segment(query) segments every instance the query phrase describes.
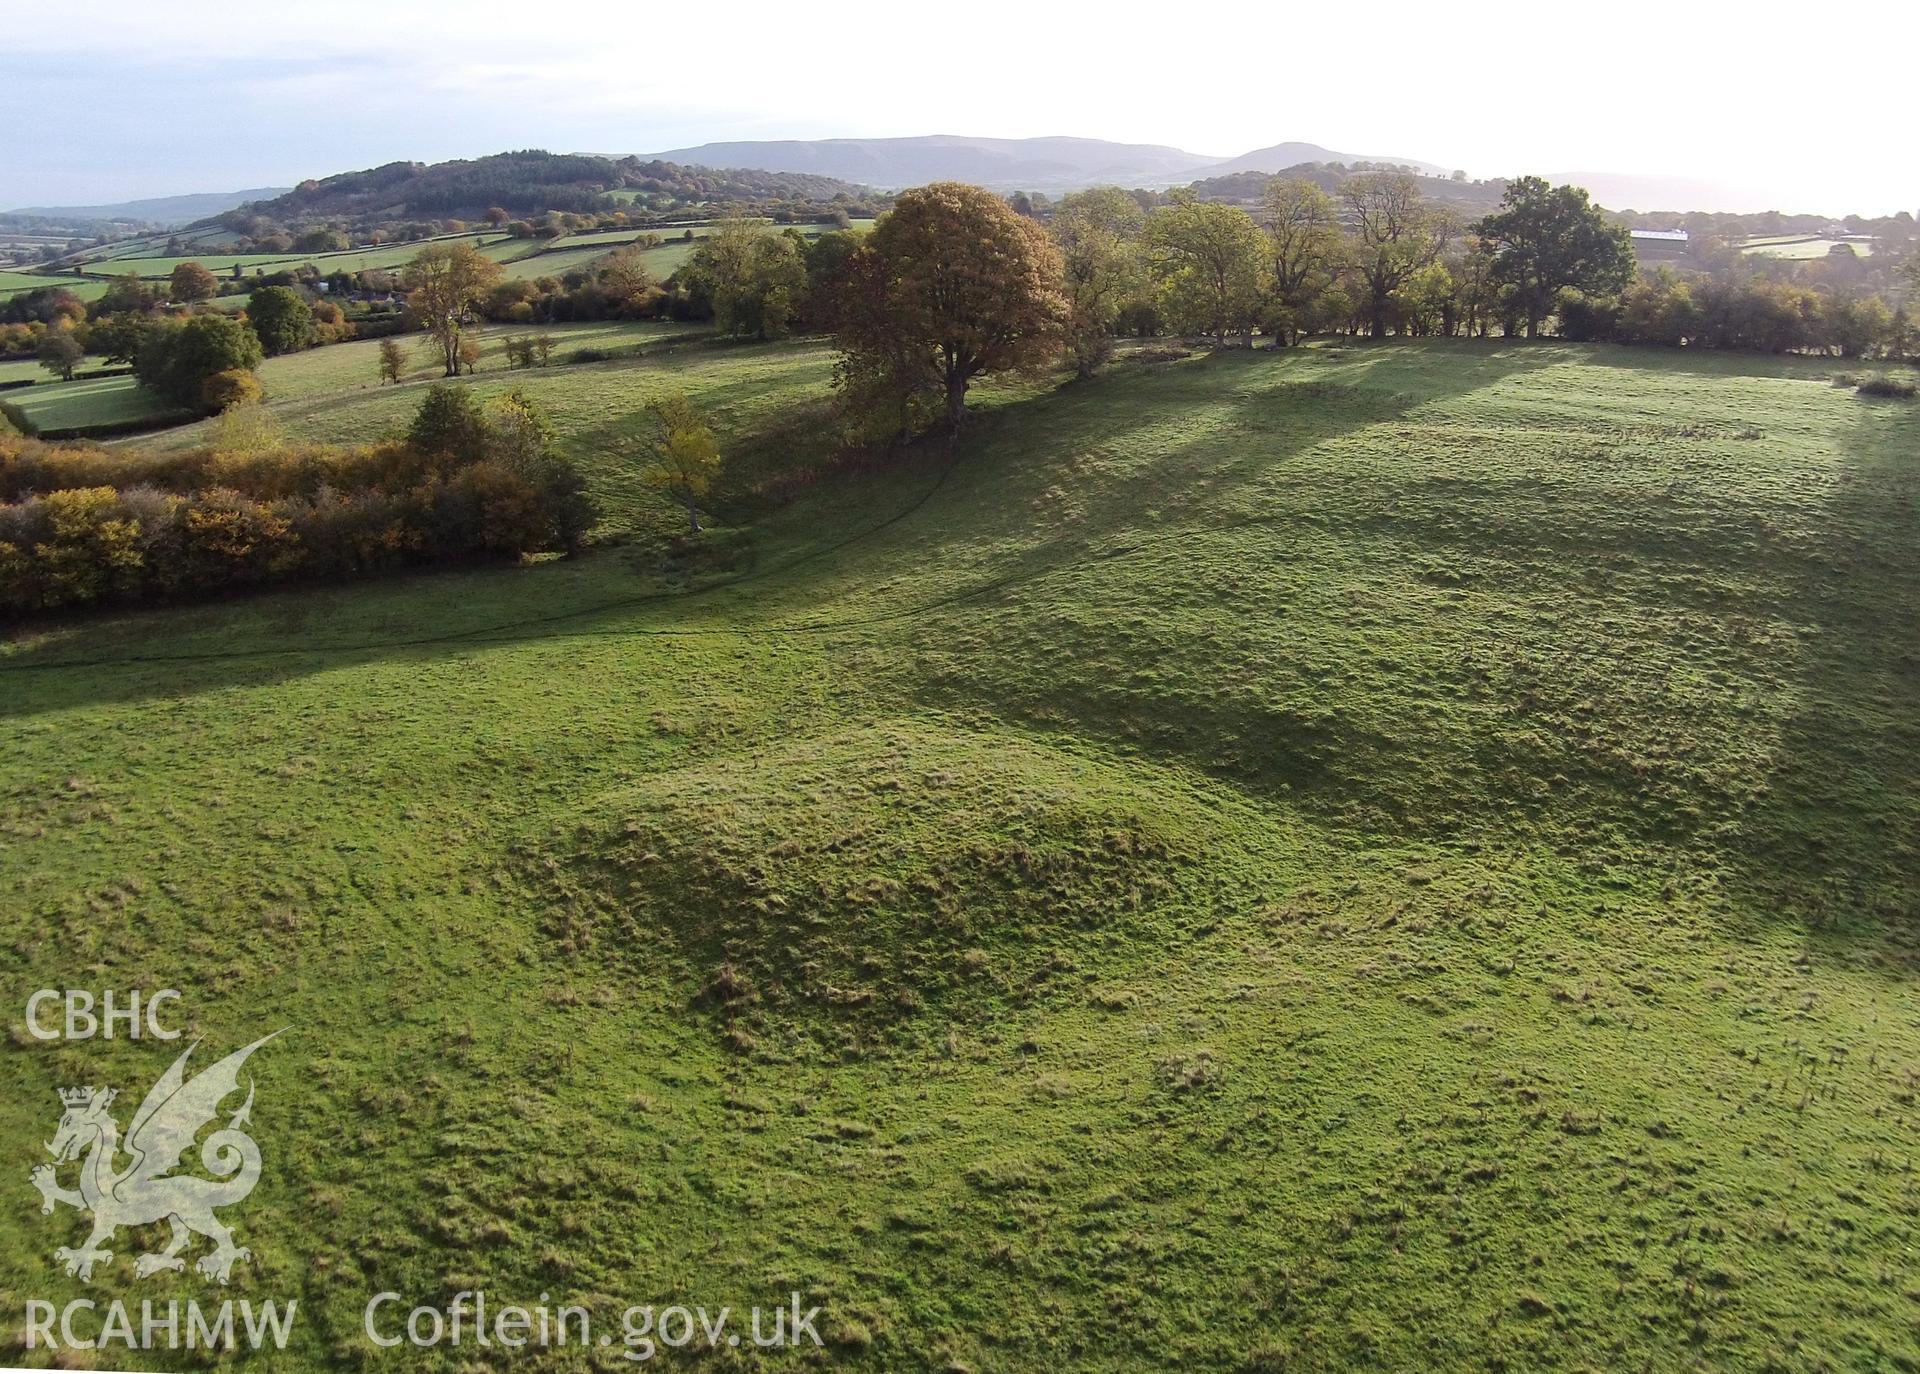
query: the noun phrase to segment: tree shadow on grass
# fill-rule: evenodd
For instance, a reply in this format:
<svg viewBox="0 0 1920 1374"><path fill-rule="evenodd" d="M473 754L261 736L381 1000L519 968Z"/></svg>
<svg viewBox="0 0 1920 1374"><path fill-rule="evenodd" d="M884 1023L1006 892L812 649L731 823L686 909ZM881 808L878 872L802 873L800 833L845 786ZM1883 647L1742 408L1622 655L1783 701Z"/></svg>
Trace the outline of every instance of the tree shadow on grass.
<svg viewBox="0 0 1920 1374"><path fill-rule="evenodd" d="M1781 610L1798 643L1789 676L1794 709L1779 729L1763 784L1725 841L1731 888L1761 916L1775 916L1840 939L1877 933L1909 963L1920 954L1920 534L1920 407L1864 402L1843 440L1844 462L1826 499L1820 540L1778 561Z"/></svg>
<svg viewBox="0 0 1920 1374"><path fill-rule="evenodd" d="M1051 536L997 552L992 575L961 603L936 609L900 656L925 700L1006 714L1029 725L1058 727L1221 773L1257 789L1361 791L1351 761L1362 755L1392 766L1393 725L1326 708L1294 670L1314 649L1287 640L1293 629L1262 580L1278 565L1302 568L1352 521L1384 517L1401 497L1408 478L1383 462L1334 467L1320 460L1373 430L1390 436L1420 410L1565 359L1542 350L1366 344L1278 373L1263 355L1222 355L1055 400L1034 423L1007 430L963 480L994 487L995 502L957 500L957 512L1065 507ZM1193 414L1186 430L1141 421L1115 401L1139 387L1157 388L1152 416ZM869 561L862 572L907 570Z"/></svg>
<svg viewBox="0 0 1920 1374"><path fill-rule="evenodd" d="M1228 354L1169 365L1122 365L1104 379L997 406L952 453L940 443L923 445L896 469L862 476L807 497L768 519L765 551L748 577L691 592L643 580L612 550L533 569L486 569L420 573L383 583L267 592L232 603L86 617L39 631L40 641L0 661L0 716L260 685L386 659L428 660L532 640L574 635L791 634L913 623L924 610L955 607L1075 563L1110 555L1145 499L1177 514L1243 474L1267 469L1309 447L1443 396L1491 384L1514 370L1559 361L1527 350L1466 345L1416 396L1370 386L1366 360L1394 353L1389 344L1359 347L1352 378L1285 392L1290 431L1256 450L1193 463L1192 450L1208 441L1178 435L1183 405L1220 401L1221 373L1260 392L1264 373L1295 355ZM1091 516L1074 532L1034 524L1030 503L1065 475L1054 465L1062 450L1116 449L1141 430L1158 427L1171 462L1152 461L1107 487L1087 485ZM937 572L928 595L893 600L868 594L872 583L903 567ZM1271 401L1241 399L1227 410L1272 415Z"/></svg>
<svg viewBox="0 0 1920 1374"><path fill-rule="evenodd" d="M1570 348L1418 349L1410 377L1392 344L1352 348L1359 369L1330 368L1285 385L1247 386L1204 432L1103 481L1081 505L1134 520L1081 518L1085 531L1016 552L991 594L928 626L915 642L915 689L925 699L1001 714L1199 767L1358 831L1436 842L1495 835L1562 842L1577 833L1591 863L1635 862L1655 847L1703 844L1740 811L1752 727L1731 683L1764 677L1773 649L1746 636L1748 622L1775 614L1777 569L1805 555L1799 531L1776 526L1785 510L1764 435L1689 421L1691 391L1655 384L1673 370L1664 355L1612 350L1602 362L1650 374L1611 404L1624 420L1603 434L1577 381L1507 434L1496 428L1517 402L1506 396L1488 421L1449 401L1528 370L1586 358ZM1085 419L1065 426L1074 442L1095 442L1101 427ZM973 469L973 481L1001 478L1006 464Z"/></svg>

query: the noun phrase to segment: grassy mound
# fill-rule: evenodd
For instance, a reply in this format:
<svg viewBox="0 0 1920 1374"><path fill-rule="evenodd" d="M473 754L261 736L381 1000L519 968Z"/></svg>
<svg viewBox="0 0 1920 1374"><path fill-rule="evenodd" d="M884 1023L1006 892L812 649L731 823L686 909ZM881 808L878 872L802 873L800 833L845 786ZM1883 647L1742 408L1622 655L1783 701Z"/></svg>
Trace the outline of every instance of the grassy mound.
<svg viewBox="0 0 1920 1374"><path fill-rule="evenodd" d="M1149 792L1137 774L1001 735L891 720L844 732L784 739L777 746L672 770L591 803L587 817L557 838L536 861L552 878L552 928L566 953L670 964L725 1021L728 1039L741 1049L799 1017L812 1035L847 1048L872 1024L927 1011L966 1021L1039 997L1073 973L1087 948L1178 938L1182 917L1168 914L1181 872L1208 848L1210 817L1190 797Z"/></svg>

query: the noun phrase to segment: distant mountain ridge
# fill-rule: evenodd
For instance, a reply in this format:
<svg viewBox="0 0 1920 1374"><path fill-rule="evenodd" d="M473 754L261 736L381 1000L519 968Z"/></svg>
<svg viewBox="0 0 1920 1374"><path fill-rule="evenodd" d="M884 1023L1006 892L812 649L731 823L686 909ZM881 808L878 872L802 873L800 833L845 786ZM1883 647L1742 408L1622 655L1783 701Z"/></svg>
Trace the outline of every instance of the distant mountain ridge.
<svg viewBox="0 0 1920 1374"><path fill-rule="evenodd" d="M1411 158L1363 156L1338 152L1310 143L1281 143L1225 160L1164 145L1118 143L1097 139L1062 137L1007 139L933 135L895 138L715 142L648 155L666 161L705 167L754 167L769 171L814 173L883 188L898 188L938 180L963 180L1001 191L1067 191L1097 184L1162 187L1239 171L1276 172L1305 162L1390 162L1440 174L1444 169Z"/></svg>
<svg viewBox="0 0 1920 1374"><path fill-rule="evenodd" d="M0 212L0 221L57 223L85 233L87 224L175 228L208 221L247 205L269 215L321 218L379 213L436 216L476 213L495 203L518 213L595 207L610 188L635 188L685 199L822 202L949 179L972 182L1005 193L1023 190L1056 194L1103 184L1160 189L1328 163L1410 166L1428 177L1447 177L1450 168L1405 156L1351 154L1303 141L1282 142L1226 159L1170 146L1073 137L1002 138L934 136L713 142L641 156L519 152L435 164L396 163L302 183L299 187L196 193L91 206L30 207ZM1776 207L1764 190L1699 179L1577 171L1549 177L1585 186L1608 208L1648 211L1752 212Z"/></svg>
<svg viewBox="0 0 1920 1374"><path fill-rule="evenodd" d="M193 193L103 205L68 207L25 207L0 213L5 216L83 222L150 224L165 228L172 228L227 211L251 201L269 199L285 194L289 188L271 187L225 192Z"/></svg>

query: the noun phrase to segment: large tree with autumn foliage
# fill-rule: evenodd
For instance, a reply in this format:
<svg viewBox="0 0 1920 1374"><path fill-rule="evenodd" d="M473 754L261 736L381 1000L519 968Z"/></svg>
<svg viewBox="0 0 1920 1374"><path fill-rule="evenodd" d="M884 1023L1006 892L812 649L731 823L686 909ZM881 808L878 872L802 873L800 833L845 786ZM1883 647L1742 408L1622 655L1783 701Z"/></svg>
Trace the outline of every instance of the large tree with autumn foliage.
<svg viewBox="0 0 1920 1374"><path fill-rule="evenodd" d="M467 315L503 277L500 265L477 250L472 244L462 242L427 246L406 266L402 280L409 293L408 304L441 352L445 377L458 376L461 368L460 346Z"/></svg>
<svg viewBox="0 0 1920 1374"><path fill-rule="evenodd" d="M993 372L1034 369L1056 359L1069 313L1060 254L1042 227L1016 214L1000 197L978 187L948 181L905 191L848 263L835 331L843 354L842 377L875 380L883 387L934 391L951 429L964 420L967 390L974 379Z"/></svg>
<svg viewBox="0 0 1920 1374"><path fill-rule="evenodd" d="M219 281L206 267L196 261L178 263L172 271L169 281L169 299L176 303L192 303L210 299L218 293Z"/></svg>

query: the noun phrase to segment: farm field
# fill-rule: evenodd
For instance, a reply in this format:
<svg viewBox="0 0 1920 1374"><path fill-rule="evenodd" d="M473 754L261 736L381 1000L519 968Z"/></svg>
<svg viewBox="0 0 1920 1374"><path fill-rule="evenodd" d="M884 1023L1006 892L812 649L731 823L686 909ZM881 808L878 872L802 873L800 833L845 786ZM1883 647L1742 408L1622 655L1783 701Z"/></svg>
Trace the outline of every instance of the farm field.
<svg viewBox="0 0 1920 1374"><path fill-rule="evenodd" d="M1873 245L1870 240L1843 239L1822 237L1785 236L1777 238L1751 239L1741 246L1744 253L1798 260L1823 259L1835 248L1843 245L1849 247L1858 255L1863 257L1872 255Z"/></svg>
<svg viewBox="0 0 1920 1374"><path fill-rule="evenodd" d="M697 243L671 240L645 252L644 259L656 276L663 280L688 262L697 248ZM795 226L809 239L830 231L830 226L818 225ZM858 219L852 221L849 227L854 233L866 233L872 228L873 220ZM696 239L707 236L702 232L696 231Z"/></svg>
<svg viewBox="0 0 1920 1374"><path fill-rule="evenodd" d="M10 293L19 291L35 289L42 286L55 284L52 279L18 271L0 270L0 292Z"/></svg>
<svg viewBox="0 0 1920 1374"><path fill-rule="evenodd" d="M0 299L52 286L64 288L82 300L92 300L105 292L109 283L68 276L45 276L22 272L0 270Z"/></svg>
<svg viewBox="0 0 1920 1374"><path fill-rule="evenodd" d="M39 386L53 386L64 385L34 358L0 360L0 383L27 381ZM97 356L89 355L77 370L82 373L108 367L124 368L126 364L109 364Z"/></svg>
<svg viewBox="0 0 1920 1374"><path fill-rule="evenodd" d="M638 358L517 370L506 368L500 348L513 331L494 330L477 376L462 383L488 399L520 390L547 409L563 452L580 464L603 514L604 532L672 532L683 519L640 480L638 455L644 439L646 401L667 391L686 391L732 435L746 435L777 426L791 409L821 396L831 371L831 351L823 344L668 347ZM403 434L419 402L423 383L437 379L438 369L424 353L415 355L408 386L365 386L376 371L369 343L357 342L270 361L261 368L269 412L294 441L360 443ZM556 360L577 347L620 348L685 337L687 327L635 322L548 328L560 342ZM138 437L142 447L174 451L207 442L210 421ZM362 360L328 358L350 350L362 350Z"/></svg>
<svg viewBox="0 0 1920 1374"><path fill-rule="evenodd" d="M320 441L329 436L322 415L338 405L351 409L353 393L371 393L372 409L404 429L405 400L381 401L377 340L358 340L265 360L257 372L272 412L293 416L301 437ZM0 392L0 399L16 405L28 420L43 430L116 425L164 416L170 408L141 389L130 375L59 382L32 360L0 361L0 382L28 379L36 385ZM477 371L522 380L529 374L509 370L504 351L506 340L520 334L550 334L557 342L551 368L567 367L570 353L581 348L624 349L700 333L700 327L666 322L635 321L535 326L492 326L475 332L484 350ZM434 349L419 335L402 338L410 362L406 382L438 379L441 369ZM189 425L172 432L139 434L128 441L151 446L188 446L205 438L205 425ZM355 437L378 437L386 430L350 425ZM100 367L100 359L88 358L86 368Z"/></svg>
<svg viewBox="0 0 1920 1374"><path fill-rule="evenodd" d="M325 398L343 402L352 393L360 391L380 392L379 361L380 340L368 339L327 346L265 360L257 373L271 403ZM548 335L557 341L549 371L562 365L573 351L582 348L616 349L643 345L654 340L698 332L699 326L647 320L516 326L492 325L469 332L483 349L476 377L501 371L519 379L526 375L508 368L504 345L514 337ZM437 350L423 334L400 337L410 365L403 381L437 380L442 372Z"/></svg>
<svg viewBox="0 0 1920 1374"><path fill-rule="evenodd" d="M1819 360L1441 339L1118 363L1091 382L990 387L970 433L866 471L816 475L785 508L748 498L738 470L698 556L664 541L678 514L637 479L637 404L670 385L713 414L730 464L803 471L818 463L830 353L817 343L677 349L651 358L474 378L545 401L606 510L601 545L578 558L23 627L0 650L0 931L20 989L94 969L105 986L188 987L195 1032L231 1047L272 1017L289 1031L250 1063L265 1173L246 1210L233 1296L299 1293L301 1321L279 1367L378 1366L360 1311L373 1291L441 1302L463 1288L583 1301L610 1327L632 1302L818 1303L825 1365L876 1370L1895 1369L1920 1363L1914 1154L1920 1070L1920 692L1910 628L1920 591L1920 410L1835 389ZM0 1117L12 1139L42 1141L78 1076L145 1082L154 1052L125 1040L10 1046ZM353 440L403 424L423 387L341 392L300 357L272 406L293 436ZM62 1301L95 1291L48 1274L54 1229L29 1205L0 1209L0 1286ZM456 1370L473 1352L437 1350L412 1363Z"/></svg>
<svg viewBox="0 0 1920 1374"><path fill-rule="evenodd" d="M686 225L667 231L639 228L581 233L556 240L520 239L501 234L481 233L321 254L236 254L216 248L181 256L152 255L141 250L152 243L143 239L115 247L129 255L89 258L83 265L84 276L46 276L0 269L0 298L52 285L60 286L89 301L104 293L112 278L131 272L147 281L165 281L179 263L198 262L224 281L230 278L237 263L245 276L313 265L324 271L400 270L429 243L469 241L504 266L508 278L516 280L563 275L649 233L659 233L669 240L646 252L649 265L662 279L686 263L696 245L677 238ZM215 308L242 309L242 299L226 295L211 302ZM795 225L810 238L826 230L827 225ZM872 220L854 220L851 227L858 233L871 227ZM697 240L711 233L711 224L693 226Z"/></svg>
<svg viewBox="0 0 1920 1374"><path fill-rule="evenodd" d="M685 230L683 225L667 231L643 228L623 228L573 233L565 236L561 242L569 246L583 246L593 244L603 244L614 246L631 242L650 233L663 238L677 237ZM700 226L695 229L696 237L705 237L710 231L710 226Z"/></svg>
<svg viewBox="0 0 1920 1374"><path fill-rule="evenodd" d="M180 263L196 261L219 277L228 277L237 264L244 273L293 268L311 264L325 272L366 270L374 268L398 269L414 258L429 243L469 242L496 259L505 260L537 249L538 241L512 238L503 234L479 233L319 254L237 254L217 251L181 256L139 256L104 258L88 262L86 271L104 278L132 273L149 280L165 280Z"/></svg>
<svg viewBox="0 0 1920 1374"><path fill-rule="evenodd" d="M536 280L542 277L559 277L576 268L582 268L613 251L617 244L591 244L581 247L551 246L539 252L501 259L505 280ZM567 243L564 239L555 242L560 245Z"/></svg>
<svg viewBox="0 0 1920 1374"><path fill-rule="evenodd" d="M172 408L165 400L141 388L131 374L100 378L79 378L72 382L49 381L30 387L0 393L0 398L14 407L42 433L89 427L113 426L156 420L168 414Z"/></svg>
<svg viewBox="0 0 1920 1374"><path fill-rule="evenodd" d="M51 380L51 374L33 358L21 359L0 360L0 383L23 381L38 383Z"/></svg>
<svg viewBox="0 0 1920 1374"><path fill-rule="evenodd" d="M629 243L653 231L642 229L575 235L558 240L538 255L525 257L504 264L508 279L536 279L546 276L560 276L570 270L585 266L613 251L623 243ZM695 226L695 240L691 242L669 235L666 242L642 251L642 257L655 276L665 280L692 258L700 240L709 236L712 225ZM804 225L796 227L809 239L825 231L829 226ZM858 233L870 228L872 221L853 221L852 228Z"/></svg>

